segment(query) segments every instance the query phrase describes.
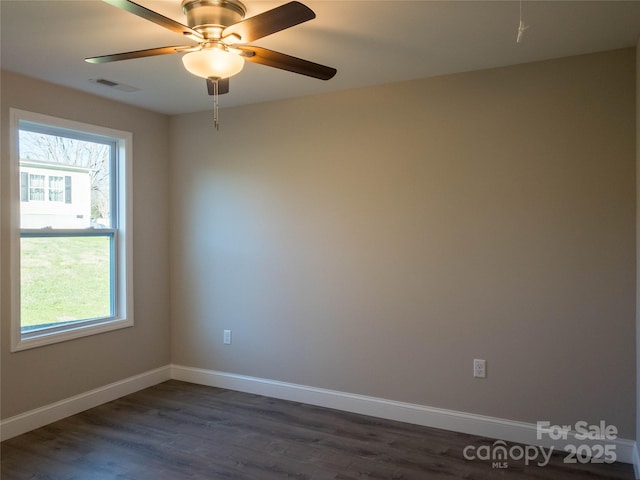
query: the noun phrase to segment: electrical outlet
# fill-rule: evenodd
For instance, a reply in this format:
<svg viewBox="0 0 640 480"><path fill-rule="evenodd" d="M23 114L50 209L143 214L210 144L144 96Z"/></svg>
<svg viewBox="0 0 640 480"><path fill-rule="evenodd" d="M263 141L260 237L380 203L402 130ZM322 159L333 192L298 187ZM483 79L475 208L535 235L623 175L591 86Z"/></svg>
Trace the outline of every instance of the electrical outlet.
<svg viewBox="0 0 640 480"><path fill-rule="evenodd" d="M476 378L486 378L487 374L486 367L486 360L482 359L474 359L473 362L473 376Z"/></svg>
<svg viewBox="0 0 640 480"><path fill-rule="evenodd" d="M223 333L223 343L227 345L230 345L231 343L231 330L224 330Z"/></svg>

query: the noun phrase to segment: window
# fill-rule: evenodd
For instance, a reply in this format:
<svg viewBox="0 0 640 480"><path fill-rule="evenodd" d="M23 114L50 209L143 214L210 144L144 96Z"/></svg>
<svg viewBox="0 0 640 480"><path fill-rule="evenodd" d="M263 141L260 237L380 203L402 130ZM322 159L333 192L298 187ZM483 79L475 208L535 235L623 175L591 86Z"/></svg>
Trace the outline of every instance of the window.
<svg viewBox="0 0 640 480"><path fill-rule="evenodd" d="M58 176L49 176L49 193L48 200L54 202L64 202L64 177Z"/></svg>
<svg viewBox="0 0 640 480"><path fill-rule="evenodd" d="M45 175L39 175L29 174L29 200L34 201L44 201L45 197L44 193L45 179Z"/></svg>
<svg viewBox="0 0 640 480"><path fill-rule="evenodd" d="M133 324L131 228L131 164L130 159L131 133L123 132L11 109L13 197L21 201L15 203L12 242L12 350L16 351L125 327Z"/></svg>

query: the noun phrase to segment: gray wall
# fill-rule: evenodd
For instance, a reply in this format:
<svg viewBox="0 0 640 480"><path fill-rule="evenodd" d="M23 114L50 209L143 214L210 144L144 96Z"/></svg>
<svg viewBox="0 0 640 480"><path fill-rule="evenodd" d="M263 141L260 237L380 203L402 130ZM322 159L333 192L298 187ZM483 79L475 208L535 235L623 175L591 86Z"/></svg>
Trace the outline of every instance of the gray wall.
<svg viewBox="0 0 640 480"><path fill-rule="evenodd" d="M636 384L637 388L636 395L636 436L640 431L640 262L637 261L640 256L640 156L640 37L636 49L636 197L637 201L636 208L636 266L637 270L636 283L636 377ZM640 441L637 441L636 446L637 453L640 460Z"/></svg>
<svg viewBox="0 0 640 480"><path fill-rule="evenodd" d="M213 131L209 112L171 117L171 196L172 360L176 363L530 422L545 420L562 423L606 421L619 427L622 438L635 438L635 49L623 50L224 110L220 132ZM488 359L488 380L472 379L472 358ZM222 329L233 329L233 345L222 346Z"/></svg>
<svg viewBox="0 0 640 480"><path fill-rule="evenodd" d="M2 388L1 392L2 418L6 418L170 363L169 330L169 298L168 188L168 117L7 72L2 72L1 85L2 162L0 175L2 196L0 217L2 231L1 270L1 338L2 344L1 367ZM135 327L10 354L10 332L8 224L9 198L3 193L8 191L8 136L10 107L133 132L134 269Z"/></svg>

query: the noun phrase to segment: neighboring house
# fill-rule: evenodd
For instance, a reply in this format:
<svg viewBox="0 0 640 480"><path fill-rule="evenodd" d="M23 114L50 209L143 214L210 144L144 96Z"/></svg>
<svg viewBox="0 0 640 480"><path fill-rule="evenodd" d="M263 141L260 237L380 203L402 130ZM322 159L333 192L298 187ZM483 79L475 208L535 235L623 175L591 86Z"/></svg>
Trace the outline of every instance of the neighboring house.
<svg viewBox="0 0 640 480"><path fill-rule="evenodd" d="M91 226L91 190L90 169L62 164L30 160L21 160L20 169L21 228L44 228L48 227L65 228L87 228Z"/></svg>

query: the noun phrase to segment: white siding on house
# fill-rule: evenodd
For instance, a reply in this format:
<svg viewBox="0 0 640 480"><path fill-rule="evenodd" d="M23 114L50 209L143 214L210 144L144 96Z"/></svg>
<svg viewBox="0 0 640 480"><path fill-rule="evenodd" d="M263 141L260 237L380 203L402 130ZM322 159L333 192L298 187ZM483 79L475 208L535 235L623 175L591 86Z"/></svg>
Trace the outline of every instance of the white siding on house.
<svg viewBox="0 0 640 480"><path fill-rule="evenodd" d="M59 228L89 228L91 224L91 185L89 169L64 165L54 165L30 161L22 161L20 166L21 192L20 212L21 216L21 228L31 229L52 227Z"/></svg>

